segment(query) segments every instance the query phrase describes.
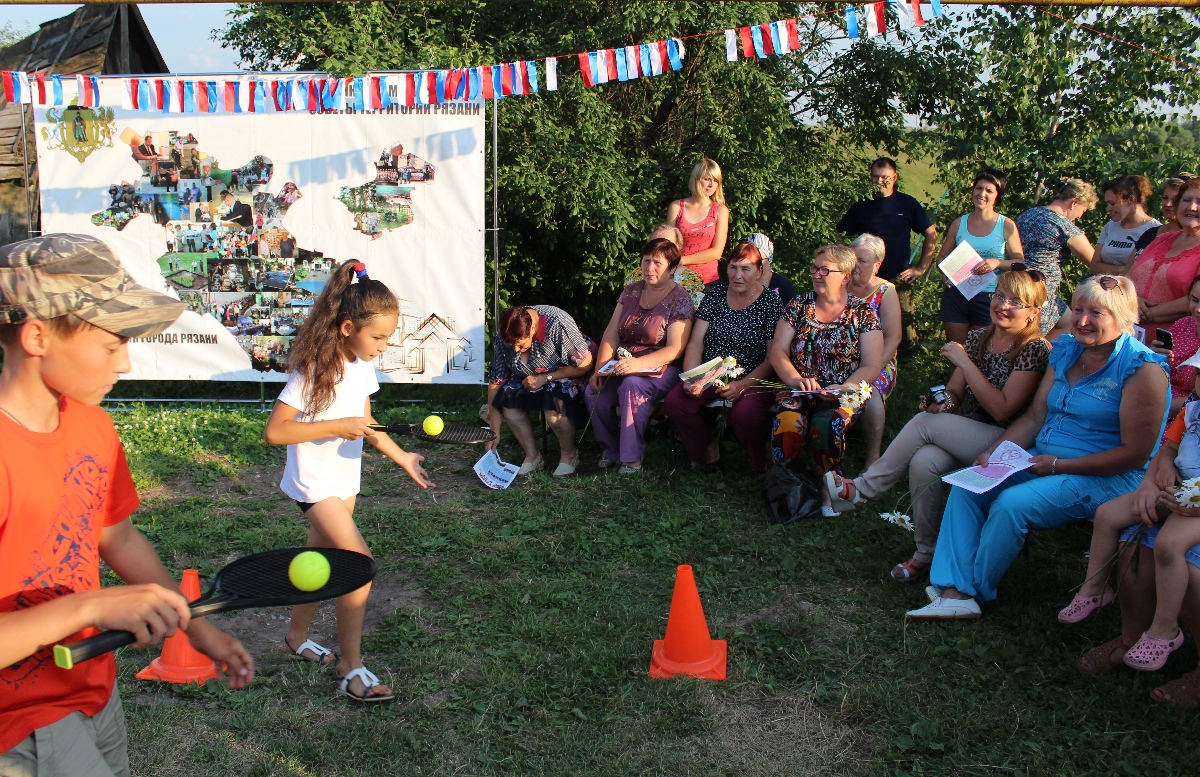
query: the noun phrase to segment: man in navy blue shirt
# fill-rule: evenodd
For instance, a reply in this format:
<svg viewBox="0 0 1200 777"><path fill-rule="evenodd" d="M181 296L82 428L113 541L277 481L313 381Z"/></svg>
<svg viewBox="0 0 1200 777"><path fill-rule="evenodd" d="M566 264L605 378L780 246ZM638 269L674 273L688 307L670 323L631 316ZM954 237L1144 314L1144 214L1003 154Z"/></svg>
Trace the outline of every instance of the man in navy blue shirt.
<svg viewBox="0 0 1200 777"><path fill-rule="evenodd" d="M905 345L912 346L918 339L913 316L912 295L912 283L927 272L937 249L937 229L924 209L914 197L894 190L899 172L895 160L881 156L871 164L871 181L878 189L873 199L855 202L837 225L837 230L853 237L863 233L870 233L882 239L885 245L885 259L879 270L879 276L896 282L899 299L901 303ZM910 233L921 234L924 239L920 260L915 266L910 264Z"/></svg>

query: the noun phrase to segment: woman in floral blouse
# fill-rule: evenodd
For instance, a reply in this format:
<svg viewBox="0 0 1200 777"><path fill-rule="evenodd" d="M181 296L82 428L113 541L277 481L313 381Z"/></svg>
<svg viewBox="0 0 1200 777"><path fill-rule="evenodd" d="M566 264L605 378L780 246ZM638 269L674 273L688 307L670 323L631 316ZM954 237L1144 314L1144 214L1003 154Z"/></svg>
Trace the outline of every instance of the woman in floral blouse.
<svg viewBox="0 0 1200 777"><path fill-rule="evenodd" d="M815 290L792 299L778 324L770 352L770 361L782 383L809 394L784 391L776 395L780 410L774 422L772 442L774 461L790 465L807 442L819 475L839 470L844 451L846 433L856 411L838 402L840 390L857 386L861 382L872 383L883 369L884 337L877 316L865 302L847 292L851 274L858 261L853 249L843 246L826 246L818 250L809 269ZM825 494L824 514L835 515Z"/></svg>
<svg viewBox="0 0 1200 777"><path fill-rule="evenodd" d="M592 357L587 340L568 313L553 306L512 307L501 315L494 350L488 396L490 428L498 435L490 447L498 446L502 418L507 420L525 455L519 474L526 475L545 466L537 447L528 413L541 411L560 442L560 462L552 474L561 477L574 474L577 463L575 436L577 426L586 423L586 411L582 397L582 381L576 381L592 369Z"/></svg>
<svg viewBox="0 0 1200 777"><path fill-rule="evenodd" d="M694 314L692 299L675 281L674 274L681 261L680 250L669 240L657 238L649 241L642 250L642 279L625 287L599 345L596 362L598 366L590 381L585 395L595 433L602 450L599 466L604 470L621 462L620 475L640 472L645 447L643 438L653 403L662 400L679 380L678 364L688 340Z"/></svg>

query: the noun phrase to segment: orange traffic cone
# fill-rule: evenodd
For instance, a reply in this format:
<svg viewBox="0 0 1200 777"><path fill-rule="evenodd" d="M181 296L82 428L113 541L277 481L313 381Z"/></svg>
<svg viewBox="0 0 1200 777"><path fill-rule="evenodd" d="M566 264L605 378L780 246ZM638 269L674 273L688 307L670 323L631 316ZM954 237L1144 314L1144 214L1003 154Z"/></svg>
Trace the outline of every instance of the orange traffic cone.
<svg viewBox="0 0 1200 777"><path fill-rule="evenodd" d="M202 684L218 675L218 669L214 661L196 650L182 631L178 631L164 641L161 655L135 676L139 680L156 680L179 684L197 683ZM201 594L198 572L192 568L184 571L181 586L181 593L190 602L199 598Z"/></svg>
<svg viewBox="0 0 1200 777"><path fill-rule="evenodd" d="M685 675L703 679L726 680L727 643L723 640L711 640L691 566L681 564L677 569L677 574L665 638L654 642L649 673L651 677L661 679L679 675Z"/></svg>

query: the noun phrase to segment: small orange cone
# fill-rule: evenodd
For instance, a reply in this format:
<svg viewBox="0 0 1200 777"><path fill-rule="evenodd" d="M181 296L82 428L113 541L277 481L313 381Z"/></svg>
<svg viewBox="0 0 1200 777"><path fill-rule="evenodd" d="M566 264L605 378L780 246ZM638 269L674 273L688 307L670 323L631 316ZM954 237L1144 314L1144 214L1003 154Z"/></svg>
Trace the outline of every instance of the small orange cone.
<svg viewBox="0 0 1200 777"><path fill-rule="evenodd" d="M178 631L164 641L161 656L155 659L144 669L134 676L139 680L155 680L179 684L197 683L202 684L218 675L218 669L214 661L196 650L191 644L185 633ZM181 586L181 594L190 602L199 598L201 594L198 572L192 568L184 571Z"/></svg>
<svg viewBox="0 0 1200 777"><path fill-rule="evenodd" d="M691 565L679 565L665 637L654 642L649 673L652 678L663 679L678 675L686 675L702 679L726 680L727 643L723 640L711 640Z"/></svg>

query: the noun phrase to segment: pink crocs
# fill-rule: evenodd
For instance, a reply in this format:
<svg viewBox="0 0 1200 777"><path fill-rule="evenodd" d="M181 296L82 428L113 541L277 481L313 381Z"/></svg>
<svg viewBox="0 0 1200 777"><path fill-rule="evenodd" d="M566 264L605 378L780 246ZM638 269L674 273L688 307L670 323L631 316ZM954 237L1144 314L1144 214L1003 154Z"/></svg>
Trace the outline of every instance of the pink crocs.
<svg viewBox="0 0 1200 777"><path fill-rule="evenodd" d="M1114 591L1107 587L1101 595L1088 597L1081 594L1076 595L1070 604L1058 612L1058 620L1065 624L1072 624L1080 622L1087 618L1098 608L1110 604L1114 598Z"/></svg>
<svg viewBox="0 0 1200 777"><path fill-rule="evenodd" d="M1161 640L1150 637L1148 633L1144 633L1134 646L1127 651L1124 657L1124 663L1131 668L1140 671L1156 671L1161 669L1166 663L1171 652L1180 647L1184 641L1184 636L1181 629L1177 636L1170 640Z"/></svg>

